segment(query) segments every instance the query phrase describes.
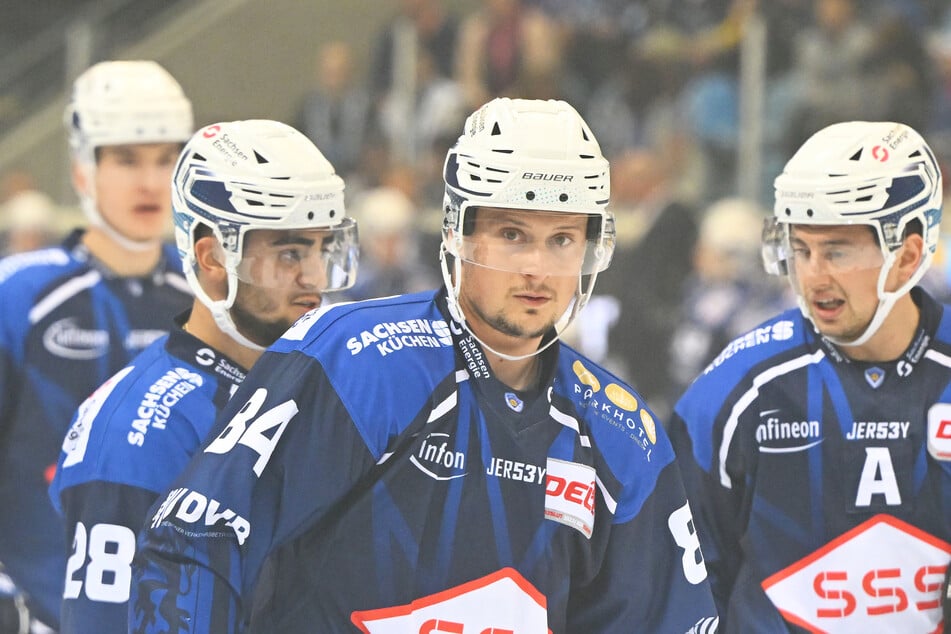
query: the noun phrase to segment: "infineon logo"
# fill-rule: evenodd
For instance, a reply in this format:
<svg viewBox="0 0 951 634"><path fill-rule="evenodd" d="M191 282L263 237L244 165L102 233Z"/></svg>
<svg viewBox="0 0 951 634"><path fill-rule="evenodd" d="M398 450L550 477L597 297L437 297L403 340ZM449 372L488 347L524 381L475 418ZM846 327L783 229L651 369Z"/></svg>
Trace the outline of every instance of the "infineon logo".
<svg viewBox="0 0 951 634"><path fill-rule="evenodd" d="M951 553L950 544L889 515L881 514L875 516L832 541L822 548L764 580L762 586L769 598L786 619L812 632L933 632L941 619L940 590Z"/></svg>

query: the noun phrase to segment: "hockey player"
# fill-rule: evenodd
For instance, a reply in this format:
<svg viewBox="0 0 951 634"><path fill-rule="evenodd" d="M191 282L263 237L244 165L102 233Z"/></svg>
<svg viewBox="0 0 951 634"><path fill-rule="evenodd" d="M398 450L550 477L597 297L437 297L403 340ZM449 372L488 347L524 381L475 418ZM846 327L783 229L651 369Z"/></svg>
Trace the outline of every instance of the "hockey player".
<svg viewBox="0 0 951 634"><path fill-rule="evenodd" d="M356 223L345 215L343 182L317 148L297 130L276 121L254 120L208 125L193 136L181 154L172 181L176 238L188 282L197 297L190 312L179 317L181 327L154 343L106 383L81 406L65 441L50 496L65 517L70 547L61 618L60 634L127 632L131 568L136 533L146 520L147 510L197 450L215 418L261 353L302 315L320 304L323 292L350 286L356 273Z"/></svg>
<svg viewBox="0 0 951 634"><path fill-rule="evenodd" d="M90 225L71 234L61 246L11 256L0 263L0 509L0 561L19 588L29 596L26 603L36 618L51 626L57 624L65 564L62 526L46 494L63 438L76 407L105 380L167 330L173 316L187 307L192 299L174 248L161 242L170 221L169 180L178 154L192 131L192 108L179 85L164 68L151 61L113 61L95 64L76 79L65 116L73 163L73 183Z"/></svg>
<svg viewBox="0 0 951 634"><path fill-rule="evenodd" d="M678 401L669 429L679 457L685 461L685 478L725 632L934 632L941 619L940 589L951 554L951 330L948 311L916 285L931 262L938 241L943 187L938 165L928 144L908 125L886 122L847 122L823 128L802 145L775 181L775 215L766 230L765 261L771 271L787 274L801 309L785 312L731 342Z"/></svg>
<svg viewBox="0 0 951 634"><path fill-rule="evenodd" d="M496 99L472 114L445 163L446 198L442 264L446 285L441 290L327 307L297 323L262 357L220 417L207 444L153 512L135 565L131 631L244 632L631 632L713 631L716 617L677 464L663 430L630 387L559 342L559 333L590 296L597 274L609 265L614 243L613 217L608 210L608 167L592 134L575 110L564 102Z"/></svg>

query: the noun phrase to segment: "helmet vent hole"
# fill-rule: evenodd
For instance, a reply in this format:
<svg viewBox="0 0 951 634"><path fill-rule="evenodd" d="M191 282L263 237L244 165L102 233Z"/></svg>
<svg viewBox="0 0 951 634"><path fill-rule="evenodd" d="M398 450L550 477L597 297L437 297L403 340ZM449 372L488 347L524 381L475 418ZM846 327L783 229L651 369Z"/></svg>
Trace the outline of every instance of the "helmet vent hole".
<svg viewBox="0 0 951 634"><path fill-rule="evenodd" d="M530 200L528 201L534 200L536 194L532 191L530 191L525 194L527 200Z"/></svg>
<svg viewBox="0 0 951 634"><path fill-rule="evenodd" d="M785 208L785 213L787 216L791 216L792 213L790 208Z"/></svg>
<svg viewBox="0 0 951 634"><path fill-rule="evenodd" d="M194 159L200 161L206 162L207 160L204 156L198 153L194 153L193 156Z"/></svg>
<svg viewBox="0 0 951 634"><path fill-rule="evenodd" d="M582 159L591 159L596 158L592 155L586 154L582 154L578 156Z"/></svg>
<svg viewBox="0 0 951 634"><path fill-rule="evenodd" d="M265 164L269 163L269 161L258 153L257 151L254 151L254 155L259 165L260 164Z"/></svg>
<svg viewBox="0 0 951 634"><path fill-rule="evenodd" d="M497 121L493 124L493 128L491 134L491 135L495 136L497 135L501 135L501 131Z"/></svg>
<svg viewBox="0 0 951 634"><path fill-rule="evenodd" d="M562 202L566 202L568 199L568 195L565 193L563 193L559 195L559 201Z"/></svg>
<svg viewBox="0 0 951 634"><path fill-rule="evenodd" d="M855 154L851 156L849 160L854 161L859 161L863 152L863 149L859 149Z"/></svg>
<svg viewBox="0 0 951 634"><path fill-rule="evenodd" d="M329 217L332 218L336 217L336 210L332 209L329 212Z"/></svg>
<svg viewBox="0 0 951 634"><path fill-rule="evenodd" d="M582 129L582 136L585 141L590 141L590 140L586 131L587 130Z"/></svg>
<svg viewBox="0 0 951 634"><path fill-rule="evenodd" d="M312 211L311 211L307 213L307 219L309 220L313 220L314 216L314 212Z"/></svg>
<svg viewBox="0 0 951 634"><path fill-rule="evenodd" d="M814 213L813 209L808 209L806 210L806 214L808 217L812 217L814 214Z"/></svg>

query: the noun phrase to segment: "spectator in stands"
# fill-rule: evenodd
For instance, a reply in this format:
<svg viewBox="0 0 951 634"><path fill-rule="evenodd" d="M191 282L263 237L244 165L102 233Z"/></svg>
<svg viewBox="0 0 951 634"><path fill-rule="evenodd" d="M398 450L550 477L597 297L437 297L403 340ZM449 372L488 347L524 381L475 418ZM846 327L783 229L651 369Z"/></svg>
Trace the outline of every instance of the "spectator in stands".
<svg viewBox="0 0 951 634"><path fill-rule="evenodd" d="M364 86L355 79L352 47L347 43L337 39L324 44L318 49L315 62L314 86L305 94L299 109L296 127L321 148L328 160L334 165L340 174L345 176L357 168L361 160L364 147L370 135L373 118L370 96Z"/></svg>
<svg viewBox="0 0 951 634"><path fill-rule="evenodd" d="M553 74L563 58L563 38L554 21L541 10L522 0L484 0L479 8L462 19L456 56L455 76L462 86L468 106L473 110L495 96L528 96L530 91L533 98L556 98L559 86Z"/></svg>
<svg viewBox="0 0 951 634"><path fill-rule="evenodd" d="M397 68L402 60L414 60L425 54L434 63L433 74L443 78L450 78L454 73L454 65L458 28L458 20L448 9L445 0L400 0L397 13L388 20L378 36L374 46L372 67L370 72L371 90L377 100L395 89Z"/></svg>
<svg viewBox="0 0 951 634"><path fill-rule="evenodd" d="M399 189L385 186L366 191L354 201L354 215L360 225L360 275L354 286L343 294L346 298L355 300L417 292L439 285L436 268L428 265L437 251L420 253L416 212L413 202Z"/></svg>
<svg viewBox="0 0 951 634"><path fill-rule="evenodd" d="M834 122L852 119L861 119L865 97L863 72L873 45L873 32L869 24L857 9L856 0L814 0L813 23L802 31L797 39L794 70L795 75L797 103L790 124L787 155L816 131Z"/></svg>
<svg viewBox="0 0 951 634"><path fill-rule="evenodd" d="M692 260L692 270L684 286L681 305L674 312L677 323L671 338L670 361L670 399L676 399L730 341L777 312L793 305L785 284L778 284L774 278L763 275L760 260L761 231L766 214L757 204L740 198L730 197L715 201L704 211Z"/></svg>

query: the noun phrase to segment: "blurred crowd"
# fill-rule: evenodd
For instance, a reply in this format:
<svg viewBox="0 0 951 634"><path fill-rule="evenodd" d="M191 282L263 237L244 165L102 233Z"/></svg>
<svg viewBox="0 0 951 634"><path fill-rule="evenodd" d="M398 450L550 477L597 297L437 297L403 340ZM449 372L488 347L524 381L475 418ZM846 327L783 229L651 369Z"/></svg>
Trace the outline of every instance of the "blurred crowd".
<svg viewBox="0 0 951 634"><path fill-rule="evenodd" d="M942 0L485 0L469 11L453 12L444 0L403 0L372 41L368 64L358 69L358 52L345 40L321 42L316 45L311 83L291 124L312 138L347 182L347 198L363 234L360 279L345 299L394 294L432 286L439 281L435 257L442 214L442 162L466 114L494 96L563 99L574 105L590 124L612 166L612 207L617 216L619 243L612 267L601 276L582 332L571 333L573 344L632 381L660 413L723 345L765 316L791 303L785 286L765 276L759 264L759 231L772 199L772 180L796 147L815 131L832 122L857 119L902 121L921 131L945 165L951 164L951 4ZM2 250L8 253L55 241L69 228L73 211L54 204L26 174L8 174L1 195ZM754 87L763 104L756 195L742 198L738 187L745 92L742 69L753 60L762 66L761 82ZM926 282L939 298L946 299L951 260L944 249ZM755 47L754 28L762 28L764 48Z"/></svg>

